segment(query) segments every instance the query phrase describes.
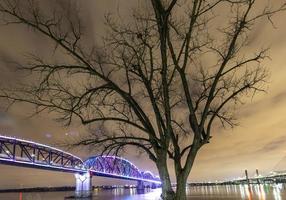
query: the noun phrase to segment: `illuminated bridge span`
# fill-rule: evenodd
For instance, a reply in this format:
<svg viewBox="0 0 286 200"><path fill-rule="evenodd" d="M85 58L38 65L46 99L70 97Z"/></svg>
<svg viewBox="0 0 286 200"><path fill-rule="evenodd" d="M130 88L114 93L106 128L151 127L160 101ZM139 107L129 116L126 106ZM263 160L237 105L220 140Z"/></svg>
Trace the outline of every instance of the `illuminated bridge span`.
<svg viewBox="0 0 286 200"><path fill-rule="evenodd" d="M85 166L89 169L91 174L97 176L107 176L113 178L118 178L132 180L140 180L148 182L159 183L160 183L160 178L155 176L150 172L148 171L142 172L133 164L129 161L125 159L113 156L95 156L88 159L84 162Z"/></svg>
<svg viewBox="0 0 286 200"><path fill-rule="evenodd" d="M65 172L74 173L76 178L76 192L81 195L89 195L92 187L91 176L100 176L121 179L138 181L138 187L144 187L144 183L160 184L161 182L159 177L155 176L149 171L141 171L133 164L129 161L120 157L110 156L95 156L88 158L84 163L80 158L61 150L47 145L41 144L26 140L10 137L0 135L0 164L13 165L21 167L26 167Z"/></svg>
<svg viewBox="0 0 286 200"><path fill-rule="evenodd" d="M82 160L79 158L73 155L58 149L45 145L26 140L19 139L11 137L4 136L0 136L0 163L3 164L14 165L18 166L36 168L52 170L68 172L75 173L85 173L87 170Z"/></svg>

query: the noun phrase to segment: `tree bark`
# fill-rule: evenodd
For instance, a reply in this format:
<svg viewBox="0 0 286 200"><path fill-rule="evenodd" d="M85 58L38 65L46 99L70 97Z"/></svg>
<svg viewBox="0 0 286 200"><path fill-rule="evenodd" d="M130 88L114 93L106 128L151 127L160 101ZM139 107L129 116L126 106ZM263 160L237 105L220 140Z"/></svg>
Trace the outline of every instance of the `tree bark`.
<svg viewBox="0 0 286 200"><path fill-rule="evenodd" d="M187 177L182 174L180 174L177 178L177 184L176 191L175 200L186 200L186 189Z"/></svg>
<svg viewBox="0 0 286 200"><path fill-rule="evenodd" d="M192 168L198 151L200 147L200 145L199 144L195 142L189 153L188 158L186 162L187 162L183 168L181 168L180 164L177 164L181 161L180 160L176 161L175 166L177 166L176 169L176 176L177 184L175 198L173 199L178 200L186 200L187 198L186 189L187 185L187 180L188 176L190 173Z"/></svg>
<svg viewBox="0 0 286 200"><path fill-rule="evenodd" d="M159 159L156 164L159 172L160 177L162 184L162 191L161 198L164 200L175 200L175 194L172 188L171 182L168 170L167 164L167 160L165 159Z"/></svg>

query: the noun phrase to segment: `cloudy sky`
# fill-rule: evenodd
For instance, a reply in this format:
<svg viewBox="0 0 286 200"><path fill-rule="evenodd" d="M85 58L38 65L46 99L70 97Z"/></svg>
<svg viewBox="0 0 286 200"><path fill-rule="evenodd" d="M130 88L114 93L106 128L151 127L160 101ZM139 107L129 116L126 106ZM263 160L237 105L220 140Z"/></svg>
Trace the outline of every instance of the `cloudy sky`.
<svg viewBox="0 0 286 200"><path fill-rule="evenodd" d="M252 32L252 46L271 46L270 56L272 60L266 60L265 64L271 72L271 76L266 94L260 94L245 103L238 112L239 126L232 129L216 129L211 143L203 147L199 153L189 179L191 181L223 180L244 175L244 168L249 170L250 175L254 174L255 169L259 169L260 173L266 174L273 170L286 170L286 46L286 29L285 25L286 13L282 13L274 17L275 29L267 23L262 23ZM70 127L64 127L52 120L53 117L48 115L35 117L31 119L24 118L31 112L31 107L27 105L17 105L8 113L4 112L5 102L0 103L0 133L10 135L48 144L53 144L60 139L77 135L85 131L84 127L77 125ZM74 185L74 178L71 174L57 173L38 170L32 170L0 165L0 188L9 188L43 186ZM20 60L29 51L46 53L46 41L31 31L19 26L0 26L0 53L3 60L11 59ZM86 1L82 6L86 19L90 25L90 34L102 34L102 23L104 13L111 11L126 10L128 6L132 5L131 0L128 4L122 0L101 0L97 1ZM13 85L14 82L27 81L27 77L17 71L15 72L11 66L3 61L0 64L0 85ZM150 170L156 174L156 168L147 157L127 154L126 158L143 170ZM93 180L95 184L102 184L116 182L95 177ZM80 156L87 157L89 152L74 152Z"/></svg>

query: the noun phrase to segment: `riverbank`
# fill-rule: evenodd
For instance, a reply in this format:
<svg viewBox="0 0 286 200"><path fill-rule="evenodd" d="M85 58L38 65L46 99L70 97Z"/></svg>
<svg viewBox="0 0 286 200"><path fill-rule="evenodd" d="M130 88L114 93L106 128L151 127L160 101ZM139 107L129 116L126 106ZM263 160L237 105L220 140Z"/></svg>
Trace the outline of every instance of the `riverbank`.
<svg viewBox="0 0 286 200"><path fill-rule="evenodd" d="M21 192L23 193L40 192L58 192L67 191L67 192L71 191L75 191L75 187L73 186L63 186L61 187L40 187L26 188L8 189L0 189L0 193L17 193ZM111 186L107 185L103 185L101 186L93 186L93 190L97 189L110 190L119 188L128 189L132 188L136 188L136 186L134 185L117 186L115 185Z"/></svg>
<svg viewBox="0 0 286 200"><path fill-rule="evenodd" d="M28 188L11 189L0 189L0 193L16 193L23 192L27 193L34 192L53 192L70 191L75 191L75 187L73 186L64 186L62 187L44 187Z"/></svg>

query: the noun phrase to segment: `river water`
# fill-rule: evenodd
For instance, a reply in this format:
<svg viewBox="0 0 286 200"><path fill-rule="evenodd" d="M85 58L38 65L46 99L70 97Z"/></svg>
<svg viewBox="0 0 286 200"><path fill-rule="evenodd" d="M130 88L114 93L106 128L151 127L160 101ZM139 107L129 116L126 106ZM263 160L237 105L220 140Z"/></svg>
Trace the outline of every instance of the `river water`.
<svg viewBox="0 0 286 200"><path fill-rule="evenodd" d="M274 185L255 185L249 186L245 185L227 186L215 186L195 187L191 187L187 189L188 197L189 200L252 200L286 200L286 185L282 184L276 184ZM93 196L90 200L159 200L161 191L160 189L151 190L147 191L143 194L138 194L135 189L115 189L111 190L95 189ZM0 194L0 200L62 200L66 198L64 197L72 196L74 192L43 192L41 193L4 193Z"/></svg>

